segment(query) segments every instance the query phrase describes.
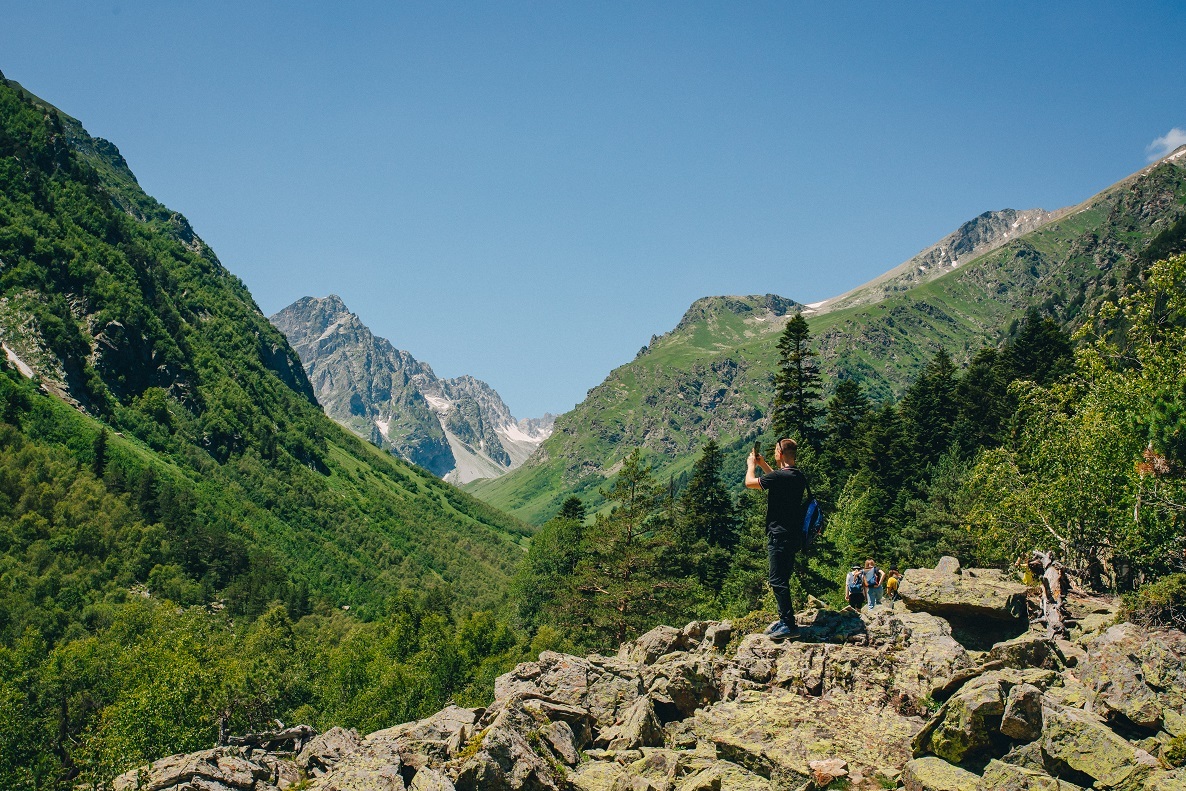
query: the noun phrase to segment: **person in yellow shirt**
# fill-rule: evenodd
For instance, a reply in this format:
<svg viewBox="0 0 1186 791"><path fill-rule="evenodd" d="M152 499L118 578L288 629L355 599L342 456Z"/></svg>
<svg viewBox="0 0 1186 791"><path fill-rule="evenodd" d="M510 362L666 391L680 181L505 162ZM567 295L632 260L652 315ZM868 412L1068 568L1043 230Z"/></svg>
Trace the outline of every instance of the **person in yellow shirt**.
<svg viewBox="0 0 1186 791"><path fill-rule="evenodd" d="M896 600L900 580L902 575L895 569L891 569L888 574L885 583L885 596L887 600L892 601Z"/></svg>

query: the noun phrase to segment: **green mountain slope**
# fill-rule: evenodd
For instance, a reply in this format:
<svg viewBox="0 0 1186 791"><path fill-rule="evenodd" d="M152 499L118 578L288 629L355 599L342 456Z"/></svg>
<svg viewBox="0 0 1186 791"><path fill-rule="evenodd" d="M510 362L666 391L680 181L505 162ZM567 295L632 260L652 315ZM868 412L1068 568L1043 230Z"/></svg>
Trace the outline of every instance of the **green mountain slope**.
<svg viewBox="0 0 1186 791"><path fill-rule="evenodd" d="M18 491L0 511L0 545L6 570L0 588L0 635L11 640L37 609L62 609L64 624L92 603L126 595L129 585L151 584L189 605L225 596L229 606L249 614L288 595L379 613L401 589L445 586L465 609L499 604L529 531L522 523L353 437L322 414L296 355L255 304L243 283L225 269L184 218L143 193L114 144L89 136L78 122L0 77L0 328L11 398L3 419L17 431L12 442L95 469L106 488L133 508L115 549L70 539L70 520L52 510L28 519ZM72 585L65 599L59 581L78 571L92 583ZM111 428L104 449L96 444L104 426ZM46 486L58 486L60 476L47 472Z"/></svg>
<svg viewBox="0 0 1186 791"><path fill-rule="evenodd" d="M1186 150L1179 151L1075 207L1036 218L1033 231L1012 238L934 278L911 278L899 267L890 288L885 275L833 302L840 308L805 309L825 379L856 378L871 396L884 400L896 397L939 349L946 349L959 364L983 345L998 343L1030 305L1042 307L1072 326L1108 296L1139 275L1142 251L1160 235L1172 234L1186 212ZM523 467L500 479L471 483L466 489L496 506L536 523L552 516L566 495L575 493L595 505L598 489L633 447L642 447L663 477L688 470L699 447L710 437L737 453L768 425L771 377L777 356L775 344L793 301L769 297L712 297L696 302L673 331L657 339L632 362L613 371L578 407L557 419L553 434Z"/></svg>

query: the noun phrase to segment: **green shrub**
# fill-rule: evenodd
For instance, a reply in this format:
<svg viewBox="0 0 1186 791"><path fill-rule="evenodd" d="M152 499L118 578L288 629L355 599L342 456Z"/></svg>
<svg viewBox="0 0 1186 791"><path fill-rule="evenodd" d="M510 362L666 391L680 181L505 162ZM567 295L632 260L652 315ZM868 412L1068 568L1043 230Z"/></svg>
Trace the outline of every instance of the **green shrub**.
<svg viewBox="0 0 1186 791"><path fill-rule="evenodd" d="M1133 594L1125 597L1123 614L1126 619L1147 628L1167 627L1186 628L1186 573L1175 573L1143 586Z"/></svg>

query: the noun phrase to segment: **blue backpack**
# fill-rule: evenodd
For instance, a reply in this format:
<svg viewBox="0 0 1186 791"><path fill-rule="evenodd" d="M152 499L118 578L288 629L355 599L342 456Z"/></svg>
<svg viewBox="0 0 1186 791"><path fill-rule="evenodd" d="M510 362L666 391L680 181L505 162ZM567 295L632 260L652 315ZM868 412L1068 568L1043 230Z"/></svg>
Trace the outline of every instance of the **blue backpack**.
<svg viewBox="0 0 1186 791"><path fill-rule="evenodd" d="M805 548L811 548L818 540L824 529L824 515L821 507L812 494L810 484L806 482L806 490L808 498L804 513L803 526L803 539Z"/></svg>

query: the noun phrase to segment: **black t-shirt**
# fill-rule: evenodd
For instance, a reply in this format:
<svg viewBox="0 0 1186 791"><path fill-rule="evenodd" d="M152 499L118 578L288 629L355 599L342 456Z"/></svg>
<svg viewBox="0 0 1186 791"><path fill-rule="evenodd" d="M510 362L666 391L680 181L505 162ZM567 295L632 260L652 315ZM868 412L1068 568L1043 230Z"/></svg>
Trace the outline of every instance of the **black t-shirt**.
<svg viewBox="0 0 1186 791"><path fill-rule="evenodd" d="M806 478L796 467L774 470L761 476L759 480L763 490L768 492L766 527L767 534L774 537L785 537L797 544L802 542L802 527L804 512L803 498L806 487Z"/></svg>

